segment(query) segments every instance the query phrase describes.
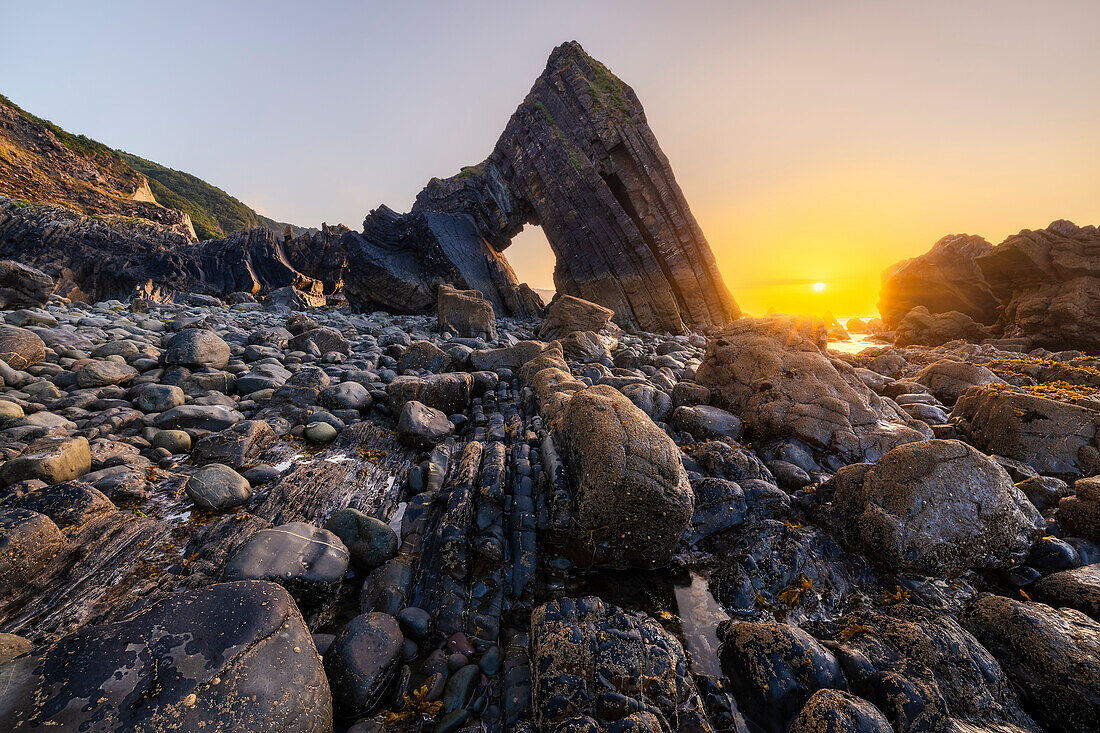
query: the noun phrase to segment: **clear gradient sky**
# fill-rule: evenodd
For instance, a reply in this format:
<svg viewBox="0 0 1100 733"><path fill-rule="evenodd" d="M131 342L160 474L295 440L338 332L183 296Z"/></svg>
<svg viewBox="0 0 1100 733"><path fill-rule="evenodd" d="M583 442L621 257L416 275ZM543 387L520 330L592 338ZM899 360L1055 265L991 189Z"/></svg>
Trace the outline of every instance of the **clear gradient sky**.
<svg viewBox="0 0 1100 733"><path fill-rule="evenodd" d="M272 217L305 225L342 222L358 229L366 212L381 202L405 211L426 181L483 159L557 43L574 38L635 89L735 296L744 309L853 315L873 313L882 268L925 251L942 235L966 231L996 242L1023 228L1041 228L1058 217L1100 225L1100 3L1095 0L877 1L547 2L53 2L5 2L0 50L0 94L66 128L206 179ZM552 255L540 233L526 230L507 252L519 275L536 287L552 287Z"/></svg>

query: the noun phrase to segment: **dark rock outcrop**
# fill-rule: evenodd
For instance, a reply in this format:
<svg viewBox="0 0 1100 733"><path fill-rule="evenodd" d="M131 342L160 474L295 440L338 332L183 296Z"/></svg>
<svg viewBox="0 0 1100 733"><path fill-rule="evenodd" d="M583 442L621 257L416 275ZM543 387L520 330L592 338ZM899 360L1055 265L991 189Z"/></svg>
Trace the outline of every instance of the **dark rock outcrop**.
<svg viewBox="0 0 1100 733"><path fill-rule="evenodd" d="M0 308L6 309L42 307L56 286L54 279L34 268L11 261L0 261Z"/></svg>
<svg viewBox="0 0 1100 733"><path fill-rule="evenodd" d="M70 280L93 299L122 298L137 294L157 300L165 300L180 292L219 295L235 292L262 293L290 285L312 298L323 297L323 283L300 272L291 261L282 238L266 228L251 229L220 240L209 240L196 244L182 234L141 219L86 217L61 207L44 205L25 206L0 196L0 256L37 268L53 278ZM293 251L308 251L304 244Z"/></svg>
<svg viewBox="0 0 1100 733"><path fill-rule="evenodd" d="M494 252L502 251L525 224L541 224L556 256L555 283L557 291L602 304L615 312L619 323L653 331L680 331L686 325L725 325L740 312L721 278L711 251L688 206L633 90L572 41L555 48L531 91L513 115L488 159L445 180L433 179L417 198L413 212L442 212L469 215L474 229Z"/></svg>
<svg viewBox="0 0 1100 733"><path fill-rule="evenodd" d="M957 311L980 323L989 325L996 322L998 301L985 281L975 259L992 251L992 245L980 236L958 234L941 238L928 253L894 264L883 273L879 307L884 323L889 328L893 328L914 308L922 306L933 314Z"/></svg>
<svg viewBox="0 0 1100 733"><path fill-rule="evenodd" d="M362 234L350 234L345 240L349 265L344 277L344 291L351 305L363 311L384 310L400 313L423 313L431 311L436 305L436 287L443 283L462 289L480 291L498 315L533 316L541 310L541 302L533 291L520 284L506 259L492 247L470 217L459 213L417 212L401 215L382 205L366 217Z"/></svg>
<svg viewBox="0 0 1100 733"><path fill-rule="evenodd" d="M687 669L687 660L679 641L652 618L640 612L620 609L594 597L574 599L565 598L536 607L532 615L531 647L532 691L535 704L534 718L539 730L571 731L710 730L697 693Z"/></svg>
<svg viewBox="0 0 1100 733"><path fill-rule="evenodd" d="M1071 609L1055 609L1043 604L1017 601L997 596L985 596L974 602L961 621L997 659L1007 674L1019 687L1024 708L1049 731L1079 731L1100 729L1100 665L1096 662L1100 649L1100 624L1078 611Z"/></svg>
<svg viewBox="0 0 1100 733"><path fill-rule="evenodd" d="M1100 352L1100 231L1094 226L1079 227L1065 220L1058 220L1045 229L1034 231L1026 230L1008 238L990 252L978 258L977 262L992 291L1003 303L1001 322L1006 337L1027 337L1036 345L1057 349L1077 349Z"/></svg>

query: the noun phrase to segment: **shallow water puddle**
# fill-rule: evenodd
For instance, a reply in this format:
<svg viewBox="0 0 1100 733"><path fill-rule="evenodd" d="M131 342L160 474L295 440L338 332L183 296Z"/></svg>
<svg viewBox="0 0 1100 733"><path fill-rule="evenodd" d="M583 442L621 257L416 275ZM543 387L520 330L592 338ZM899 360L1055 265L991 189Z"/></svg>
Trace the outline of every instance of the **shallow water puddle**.
<svg viewBox="0 0 1100 733"><path fill-rule="evenodd" d="M717 627L719 623L730 618L715 600L709 590L708 579L693 570L690 575L690 583L686 585L676 585L673 590L682 627L683 638L693 673L720 676L721 672L718 654L719 640L717 634Z"/></svg>

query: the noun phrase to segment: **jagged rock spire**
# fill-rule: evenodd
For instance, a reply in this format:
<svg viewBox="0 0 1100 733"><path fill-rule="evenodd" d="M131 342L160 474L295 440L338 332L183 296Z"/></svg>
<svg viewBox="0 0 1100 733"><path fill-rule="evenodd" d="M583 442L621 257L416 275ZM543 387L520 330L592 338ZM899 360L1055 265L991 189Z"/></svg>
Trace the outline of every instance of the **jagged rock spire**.
<svg viewBox="0 0 1100 733"><path fill-rule="evenodd" d="M433 179L418 196L413 210L471 215L483 237L496 249L504 249L527 222L541 225L557 258L554 276L557 290L613 308L618 323L655 331L680 331L684 325L725 325L741 313L717 269L712 253L680 189L633 90L573 41L557 47L523 103L517 108L488 159L445 180Z"/></svg>

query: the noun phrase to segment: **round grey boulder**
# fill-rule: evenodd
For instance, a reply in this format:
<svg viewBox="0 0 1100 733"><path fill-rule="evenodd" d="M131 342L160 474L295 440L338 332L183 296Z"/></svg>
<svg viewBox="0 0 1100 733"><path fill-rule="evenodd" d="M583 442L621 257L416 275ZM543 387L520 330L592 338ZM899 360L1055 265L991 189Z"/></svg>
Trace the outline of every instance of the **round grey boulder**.
<svg viewBox="0 0 1100 733"><path fill-rule="evenodd" d="M210 464L200 469L187 480L186 493L199 508L208 511L218 511L242 505L250 499L252 494L251 487L248 481L230 467L219 464Z"/></svg>
<svg viewBox="0 0 1100 733"><path fill-rule="evenodd" d="M190 368L211 367L219 370L227 365L231 354L229 345L212 331L196 328L190 328L182 331L170 340L168 348L164 353L163 360L165 364L182 366Z"/></svg>
<svg viewBox="0 0 1100 733"><path fill-rule="evenodd" d="M349 552L338 537L330 531L300 522L293 522L259 531L237 549L223 570L223 580L242 580L249 579L270 580L286 587L300 600L311 600L324 597L342 580L349 563Z"/></svg>
<svg viewBox="0 0 1100 733"><path fill-rule="evenodd" d="M109 360L95 360L82 365L75 372L78 385L83 388L90 388L122 384L132 381L138 374L137 370L127 364Z"/></svg>

